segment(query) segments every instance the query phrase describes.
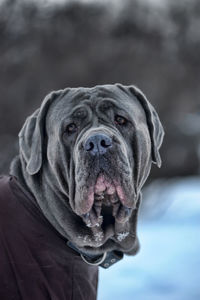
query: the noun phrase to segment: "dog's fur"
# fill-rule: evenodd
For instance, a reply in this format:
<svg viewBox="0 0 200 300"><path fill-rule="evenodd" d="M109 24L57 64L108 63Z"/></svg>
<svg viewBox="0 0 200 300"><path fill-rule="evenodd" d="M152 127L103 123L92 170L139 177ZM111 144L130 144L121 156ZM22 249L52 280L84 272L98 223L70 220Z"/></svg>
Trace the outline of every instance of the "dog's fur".
<svg viewBox="0 0 200 300"><path fill-rule="evenodd" d="M138 249L138 241L136 233L137 215L140 202L140 191L149 174L152 162L156 163L160 168L161 162L159 151L163 138L163 129L157 114L142 92L134 86L124 86L120 84L96 86L91 88L70 88L50 93L44 100L40 108L33 113L26 121L19 135L20 154L13 162L11 168L11 174L15 175L21 184L33 194L44 215L61 235L71 241L80 249L86 253L101 254L106 251L113 250L120 250L127 254L135 254ZM112 145L103 155L91 155L84 147L87 140L94 134L103 134L110 138ZM125 120L124 124L118 124L115 116L122 116ZM75 124L75 130L69 131L69 124ZM104 197L100 192L99 186L103 187ZM115 215L108 207L115 207ZM106 206L104 213L102 206ZM106 192L110 188L110 193Z"/></svg>

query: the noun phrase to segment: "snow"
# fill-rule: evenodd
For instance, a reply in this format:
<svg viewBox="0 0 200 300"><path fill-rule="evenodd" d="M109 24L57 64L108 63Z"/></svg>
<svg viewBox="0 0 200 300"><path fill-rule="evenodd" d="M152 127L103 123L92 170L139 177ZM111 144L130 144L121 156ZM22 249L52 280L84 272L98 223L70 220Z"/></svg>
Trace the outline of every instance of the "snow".
<svg viewBox="0 0 200 300"><path fill-rule="evenodd" d="M99 232L94 235L96 243L97 242L101 242L103 238L104 237L103 232Z"/></svg>
<svg viewBox="0 0 200 300"><path fill-rule="evenodd" d="M160 208L161 216L157 210L155 215L152 213L146 214L142 212L139 219L138 233L141 245L141 251L134 257L126 257L120 262L110 268L105 270L100 267L100 275L98 295L98 300L109 300L113 299L118 300L200 300L200 178L189 178L189 179L170 181L165 184L160 182L154 183L148 201ZM164 204L164 212L161 204Z"/></svg>
<svg viewBox="0 0 200 300"><path fill-rule="evenodd" d="M129 235L129 232L124 232L122 233L118 233L117 236L117 240L121 242L123 240Z"/></svg>

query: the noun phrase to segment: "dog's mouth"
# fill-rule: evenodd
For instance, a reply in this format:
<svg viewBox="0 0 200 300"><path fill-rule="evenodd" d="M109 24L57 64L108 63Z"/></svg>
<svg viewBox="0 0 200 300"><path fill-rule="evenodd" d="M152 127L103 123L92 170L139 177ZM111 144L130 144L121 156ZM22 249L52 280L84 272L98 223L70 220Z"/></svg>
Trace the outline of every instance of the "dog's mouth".
<svg viewBox="0 0 200 300"><path fill-rule="evenodd" d="M102 227L104 230L108 225L113 224L117 221L119 223L124 223L128 220L130 216L132 211L131 207L127 205L126 197L122 187L117 181L112 181L105 176L104 174L100 174L97 178L97 180L94 186L88 197L93 199L93 204L89 211L81 216L88 227Z"/></svg>

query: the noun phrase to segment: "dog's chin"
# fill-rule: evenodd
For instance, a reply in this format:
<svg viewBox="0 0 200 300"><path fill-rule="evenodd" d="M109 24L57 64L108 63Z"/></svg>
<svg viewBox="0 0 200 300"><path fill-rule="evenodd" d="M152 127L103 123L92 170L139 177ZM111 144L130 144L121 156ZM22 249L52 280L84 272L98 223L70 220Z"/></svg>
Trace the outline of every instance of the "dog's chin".
<svg viewBox="0 0 200 300"><path fill-rule="evenodd" d="M116 223L126 223L130 216L133 209L133 200L130 201L126 195L123 188L116 179L112 180L104 173L100 173L97 177L96 181L93 186L89 189L87 197L89 201L85 200L86 207L80 215L87 227L91 227L92 228L96 227L100 227L104 230L109 227L110 227ZM87 204L90 203L90 205Z"/></svg>

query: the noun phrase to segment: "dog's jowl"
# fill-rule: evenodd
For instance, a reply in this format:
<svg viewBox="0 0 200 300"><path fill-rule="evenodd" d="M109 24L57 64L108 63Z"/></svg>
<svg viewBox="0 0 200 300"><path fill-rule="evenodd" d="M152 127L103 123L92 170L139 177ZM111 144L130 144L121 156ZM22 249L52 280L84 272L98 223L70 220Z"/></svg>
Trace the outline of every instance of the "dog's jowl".
<svg viewBox="0 0 200 300"><path fill-rule="evenodd" d="M141 189L149 174L152 162L160 167L161 163L159 152L164 133L157 113L141 91L134 86L126 86L116 84L97 86L90 88L69 88L53 92L46 96L39 109L29 116L19 134L19 155L12 161L10 176L1 176L0 181L0 299L7 300L36 300L50 299L55 300L84 299L91 300L96 299L98 276L98 266L107 268L127 255L135 255L139 248L136 228L138 211L141 199Z"/></svg>

